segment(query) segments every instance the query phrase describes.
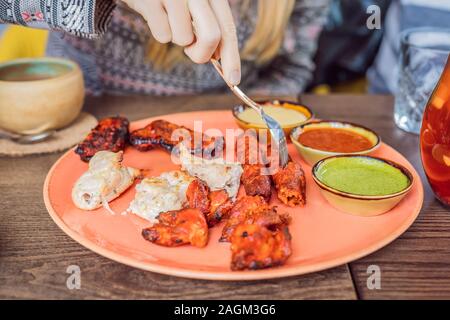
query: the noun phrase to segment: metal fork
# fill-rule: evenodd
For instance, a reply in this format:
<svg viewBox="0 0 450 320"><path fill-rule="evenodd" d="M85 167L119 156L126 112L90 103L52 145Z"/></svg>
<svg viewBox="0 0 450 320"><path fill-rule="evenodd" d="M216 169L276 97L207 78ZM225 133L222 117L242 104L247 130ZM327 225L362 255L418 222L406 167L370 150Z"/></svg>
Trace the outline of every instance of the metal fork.
<svg viewBox="0 0 450 320"><path fill-rule="evenodd" d="M272 136L272 140L278 148L280 166L283 167L288 163L289 157L287 146L286 138L283 130L279 123L274 119L265 113L262 106L251 99L237 86L231 84L226 80L224 76L222 67L218 60L212 58L210 61L231 90L235 95L247 105L253 109L259 114L266 124Z"/></svg>

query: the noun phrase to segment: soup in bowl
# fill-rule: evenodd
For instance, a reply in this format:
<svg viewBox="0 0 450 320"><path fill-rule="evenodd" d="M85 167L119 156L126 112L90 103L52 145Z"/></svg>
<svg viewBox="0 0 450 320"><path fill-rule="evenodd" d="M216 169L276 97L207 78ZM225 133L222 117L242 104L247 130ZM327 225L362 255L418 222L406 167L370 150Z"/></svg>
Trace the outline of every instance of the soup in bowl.
<svg viewBox="0 0 450 320"><path fill-rule="evenodd" d="M41 58L37 59L19 59L0 64L0 128L13 132L24 134L33 134L52 129L58 129L66 126L73 122L80 113L84 100L84 85L82 73L77 64L69 60L53 58Z"/></svg>

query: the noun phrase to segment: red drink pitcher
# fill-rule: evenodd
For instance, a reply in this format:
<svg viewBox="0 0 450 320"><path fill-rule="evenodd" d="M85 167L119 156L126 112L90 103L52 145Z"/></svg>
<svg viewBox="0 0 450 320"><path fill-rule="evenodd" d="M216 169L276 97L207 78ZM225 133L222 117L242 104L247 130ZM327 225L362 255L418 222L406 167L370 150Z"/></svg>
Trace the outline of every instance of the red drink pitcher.
<svg viewBox="0 0 450 320"><path fill-rule="evenodd" d="M450 55L442 75L435 89L428 102L424 113L420 137L420 148L423 167L429 182L437 198L445 204L450 206Z"/></svg>

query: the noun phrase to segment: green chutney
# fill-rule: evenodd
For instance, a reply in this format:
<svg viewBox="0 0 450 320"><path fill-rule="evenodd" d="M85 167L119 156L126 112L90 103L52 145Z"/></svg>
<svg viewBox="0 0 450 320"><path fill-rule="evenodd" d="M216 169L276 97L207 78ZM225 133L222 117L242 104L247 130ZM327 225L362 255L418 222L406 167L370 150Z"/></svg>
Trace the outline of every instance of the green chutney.
<svg viewBox="0 0 450 320"><path fill-rule="evenodd" d="M383 161L366 157L356 156L354 157L339 157L330 159L323 162L316 170L316 178L323 183L328 186L339 191L358 195L373 196L380 196L392 194L402 191L408 187L411 183L408 177L399 169L394 167Z"/></svg>

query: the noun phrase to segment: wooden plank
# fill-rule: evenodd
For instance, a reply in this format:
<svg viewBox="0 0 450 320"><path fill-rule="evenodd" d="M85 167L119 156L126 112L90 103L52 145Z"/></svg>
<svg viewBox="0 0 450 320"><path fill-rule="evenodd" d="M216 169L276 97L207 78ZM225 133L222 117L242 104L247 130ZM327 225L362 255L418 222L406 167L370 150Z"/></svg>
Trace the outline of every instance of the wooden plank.
<svg viewBox="0 0 450 320"><path fill-rule="evenodd" d="M113 298L139 299L144 298L157 299L161 298L214 299L355 299L356 296L348 267L343 266L314 274L283 279L253 282L220 282L192 280L166 276L134 269L106 259L86 249L64 234L52 221L45 208L42 197L42 187L46 174L59 154L26 157L18 159L0 158L0 192L1 196L0 225L0 298L64 299ZM126 115L132 120L169 113L203 109L228 109L237 101L230 96L203 96L201 97L157 98L141 97L108 97L88 99L86 109L99 117L120 114ZM66 280L69 275L65 271L69 265L79 265L81 270L81 290L69 290L66 286ZM313 98L326 106L328 98Z"/></svg>

